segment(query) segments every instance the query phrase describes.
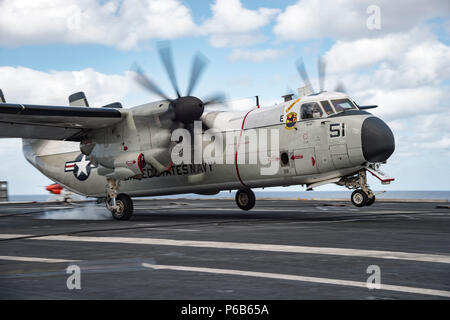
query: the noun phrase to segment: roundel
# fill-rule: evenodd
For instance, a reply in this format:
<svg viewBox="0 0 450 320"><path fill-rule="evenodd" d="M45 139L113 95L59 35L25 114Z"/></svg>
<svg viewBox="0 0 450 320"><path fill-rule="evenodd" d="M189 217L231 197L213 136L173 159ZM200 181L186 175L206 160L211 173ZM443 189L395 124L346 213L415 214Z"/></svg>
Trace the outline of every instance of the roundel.
<svg viewBox="0 0 450 320"><path fill-rule="evenodd" d="M93 166L90 161L88 156L84 155L85 154L81 154L76 157L75 161L66 162L65 167L65 172L72 172L76 179L80 180L81 181L87 180L90 174L91 170Z"/></svg>

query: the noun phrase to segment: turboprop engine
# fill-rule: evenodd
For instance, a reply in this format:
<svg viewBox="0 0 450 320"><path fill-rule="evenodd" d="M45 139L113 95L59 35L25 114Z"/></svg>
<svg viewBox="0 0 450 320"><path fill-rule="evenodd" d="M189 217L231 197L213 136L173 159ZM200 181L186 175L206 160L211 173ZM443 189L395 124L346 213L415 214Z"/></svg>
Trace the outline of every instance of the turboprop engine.
<svg viewBox="0 0 450 320"><path fill-rule="evenodd" d="M148 77L137 66L135 72L135 80L142 86L153 94L160 96L163 100L139 106L129 110L120 108L120 112L125 115L124 120L113 127L93 132L80 143L80 149L83 154L89 155L92 162L97 165L99 174L111 179L122 180L130 178L139 178L143 176L146 163L152 167L152 174L158 174L169 169L171 165L171 150L178 143L171 140L171 133L178 128L184 128L192 131L194 121L200 121L206 106L221 103L225 100L224 94L218 93L203 100L192 95L194 89L207 64L206 58L198 52L194 57L188 87L186 95L182 96L178 88L170 46L168 42L161 42L158 51L163 64L176 94L176 98L172 99L167 95ZM204 128L208 126L203 123Z"/></svg>

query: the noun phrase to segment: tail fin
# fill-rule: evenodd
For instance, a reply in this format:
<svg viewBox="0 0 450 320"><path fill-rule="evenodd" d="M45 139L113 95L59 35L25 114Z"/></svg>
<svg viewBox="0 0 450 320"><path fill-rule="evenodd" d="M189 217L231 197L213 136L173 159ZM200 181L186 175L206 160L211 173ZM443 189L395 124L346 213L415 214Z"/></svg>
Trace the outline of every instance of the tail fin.
<svg viewBox="0 0 450 320"><path fill-rule="evenodd" d="M69 105L72 106L82 106L89 107L89 105L86 97L84 93L85 92L78 92L69 96Z"/></svg>
<svg viewBox="0 0 450 320"><path fill-rule="evenodd" d="M6 103L6 101L3 94L2 90L0 88L0 103Z"/></svg>

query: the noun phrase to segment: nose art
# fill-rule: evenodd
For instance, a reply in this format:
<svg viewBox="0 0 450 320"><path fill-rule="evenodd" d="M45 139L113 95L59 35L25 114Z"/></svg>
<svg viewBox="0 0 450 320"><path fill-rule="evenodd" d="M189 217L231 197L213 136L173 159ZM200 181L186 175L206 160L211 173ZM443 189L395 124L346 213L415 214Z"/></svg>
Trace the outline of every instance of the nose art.
<svg viewBox="0 0 450 320"><path fill-rule="evenodd" d="M382 162L388 159L394 151L395 147L395 143L393 134L391 130L387 125L387 124L380 119L376 117L370 117L365 119L362 125L361 135L362 143L362 148L364 157L367 161L372 162Z"/></svg>

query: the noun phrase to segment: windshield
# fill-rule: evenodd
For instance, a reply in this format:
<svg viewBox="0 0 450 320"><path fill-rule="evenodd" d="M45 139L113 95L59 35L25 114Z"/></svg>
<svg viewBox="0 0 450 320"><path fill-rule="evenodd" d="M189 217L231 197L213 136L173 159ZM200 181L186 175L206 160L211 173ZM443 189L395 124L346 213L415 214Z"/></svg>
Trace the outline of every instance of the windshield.
<svg viewBox="0 0 450 320"><path fill-rule="evenodd" d="M303 119L307 119L318 118L322 117L323 113L318 103L314 102L310 102L312 103L306 103L302 104L301 109L301 118Z"/></svg>
<svg viewBox="0 0 450 320"><path fill-rule="evenodd" d="M327 101L321 101L322 106L327 114L329 115L333 113L334 113L334 112L329 102Z"/></svg>
<svg viewBox="0 0 450 320"><path fill-rule="evenodd" d="M336 100L331 100L332 103L337 113L338 112L339 112L352 109L357 109L349 99L338 99Z"/></svg>

